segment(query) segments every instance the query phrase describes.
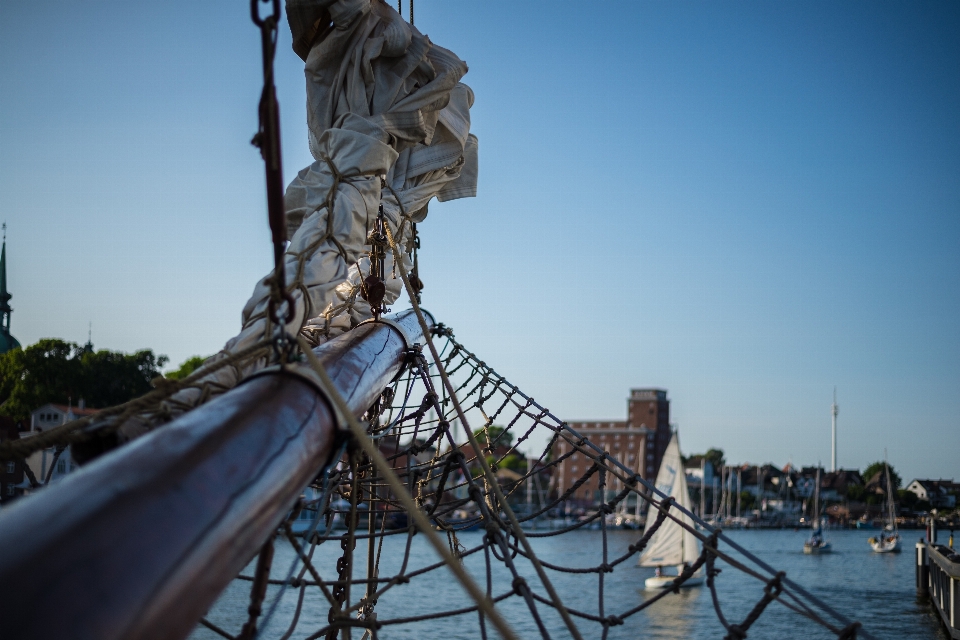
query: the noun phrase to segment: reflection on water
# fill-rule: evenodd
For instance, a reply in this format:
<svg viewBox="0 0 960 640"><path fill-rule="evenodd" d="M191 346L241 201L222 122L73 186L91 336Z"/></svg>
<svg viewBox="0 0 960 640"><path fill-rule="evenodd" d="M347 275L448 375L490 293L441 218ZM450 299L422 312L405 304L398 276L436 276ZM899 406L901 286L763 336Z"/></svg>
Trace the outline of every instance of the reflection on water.
<svg viewBox="0 0 960 640"><path fill-rule="evenodd" d="M904 554L873 554L867 543L868 533L857 531L829 531L835 553L812 557L801 553L806 531L781 531L732 531L732 538L849 617L859 619L877 638L929 639L946 637L933 613L915 601L912 535L905 535ZM667 639L723 637L725 631L718 623L707 587L693 587L668 596L609 630L610 639L646 638ZM391 589L377 603L378 619L427 614L471 605L449 573L442 568ZM567 567L594 567L601 562L601 532L586 531L530 540L544 561ZM604 576L604 615L620 614L656 594L643 589L643 582L654 570L635 566L635 560L626 562ZM762 584L721 562L717 582L724 614L730 622L740 622L762 595ZM833 638L832 634L774 602L751 630L749 638ZM480 638L477 614L381 628L380 638ZM599 614L598 575L548 572L567 607L595 615ZM209 619L235 634L245 619L250 583L234 581L211 611ZM326 623L328 608L318 588L307 587L299 620L292 638L306 638ZM502 604L501 610L523 639L540 636L524 602L515 596ZM289 588L262 638L280 638L291 622L300 592ZM380 575L396 574L402 562L406 538L402 535L385 538ZM340 549L336 542L322 545L316 550L317 568L326 579L333 578ZM435 562L435 557L421 536L412 539L409 571ZM640 531L614 531L609 534L609 558L615 558L640 537ZM294 556L291 548L278 539L272 577L284 577ZM552 637L567 637L560 618L541 605L539 610ZM510 591L512 576L501 566L493 571L493 594ZM464 564L483 586L485 580L483 554L467 557ZM601 637L601 628L596 622L577 620L585 638ZM365 574L365 543L359 543L355 558L356 576ZM460 541L467 549L480 543L482 532L461 533ZM530 566L522 562L520 572L539 593L543 593ZM191 637L197 640L218 638L213 632L199 627ZM266 606L279 589L271 587ZM359 597L354 586L353 601Z"/></svg>
<svg viewBox="0 0 960 640"><path fill-rule="evenodd" d="M690 638L695 636L694 612L704 605L709 606L709 591L702 588L695 587L681 590L678 594L672 594L665 597L650 608L639 613L632 624L626 622L635 632L638 628L643 630L643 637L670 639ZM638 588L637 593L638 602L650 596L650 592Z"/></svg>

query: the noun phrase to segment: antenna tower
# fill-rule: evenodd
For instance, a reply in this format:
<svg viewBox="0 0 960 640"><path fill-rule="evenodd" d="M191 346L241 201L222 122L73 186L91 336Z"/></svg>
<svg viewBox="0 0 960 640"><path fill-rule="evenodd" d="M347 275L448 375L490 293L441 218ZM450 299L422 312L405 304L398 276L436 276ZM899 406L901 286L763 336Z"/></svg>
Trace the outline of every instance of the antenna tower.
<svg viewBox="0 0 960 640"><path fill-rule="evenodd" d="M837 425L838 405L836 401L836 386L834 392L834 397L832 407L832 436L831 459L831 471L836 473L837 469Z"/></svg>

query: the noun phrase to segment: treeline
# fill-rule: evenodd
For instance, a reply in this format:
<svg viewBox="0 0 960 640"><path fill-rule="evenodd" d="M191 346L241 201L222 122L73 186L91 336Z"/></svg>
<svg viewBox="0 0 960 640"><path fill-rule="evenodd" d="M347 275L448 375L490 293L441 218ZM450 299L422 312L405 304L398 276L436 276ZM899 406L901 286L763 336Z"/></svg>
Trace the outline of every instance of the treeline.
<svg viewBox="0 0 960 640"><path fill-rule="evenodd" d="M74 343L56 339L44 339L31 346L10 351L0 356L0 413L16 420L25 420L33 410L47 403L67 404L70 400L76 407L81 397L88 407L104 408L125 402L152 390L151 381L161 375L160 369L168 362L168 358L146 349L130 354L105 350L94 351Z"/></svg>

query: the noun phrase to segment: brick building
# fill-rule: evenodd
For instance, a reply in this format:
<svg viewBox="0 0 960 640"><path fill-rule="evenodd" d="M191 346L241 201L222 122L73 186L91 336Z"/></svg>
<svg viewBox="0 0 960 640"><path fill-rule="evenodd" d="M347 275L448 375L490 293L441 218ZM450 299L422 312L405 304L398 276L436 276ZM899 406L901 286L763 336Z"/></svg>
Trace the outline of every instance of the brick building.
<svg viewBox="0 0 960 640"><path fill-rule="evenodd" d="M569 421L569 426L609 453L614 458L652 482L656 477L663 454L670 441L669 404L666 390L656 389L632 389L627 400L627 419L623 421ZM590 467L593 462L581 453L575 453L557 465L555 485L558 495L564 494ZM571 502L584 505L596 503L603 499L607 499L624 487L618 479L608 477L605 496L599 495L599 477L595 474L571 496ZM572 446L560 440L551 453L555 459L570 452Z"/></svg>

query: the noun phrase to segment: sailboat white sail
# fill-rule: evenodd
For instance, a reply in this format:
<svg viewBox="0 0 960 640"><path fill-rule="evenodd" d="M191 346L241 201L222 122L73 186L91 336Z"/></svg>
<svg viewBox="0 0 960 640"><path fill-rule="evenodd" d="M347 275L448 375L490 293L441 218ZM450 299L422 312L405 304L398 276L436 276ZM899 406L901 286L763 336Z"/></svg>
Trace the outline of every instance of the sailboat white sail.
<svg viewBox="0 0 960 640"><path fill-rule="evenodd" d="M698 538L692 532L693 522L690 517L677 511L671 511L686 527L669 518L664 521L651 538L639 559L639 566L660 568L671 565L677 565L679 573L684 564L693 563L700 555ZM679 448L678 434L674 433L663 457L656 481L657 489L673 498L679 505L690 511L691 504ZM660 588L671 586L676 575L669 576L661 574L646 580L646 587L651 588ZM656 513L652 509L647 515L645 533L651 528L656 520ZM696 575L683 583L683 587L702 583L702 576Z"/></svg>

